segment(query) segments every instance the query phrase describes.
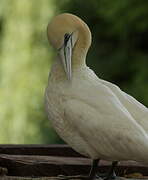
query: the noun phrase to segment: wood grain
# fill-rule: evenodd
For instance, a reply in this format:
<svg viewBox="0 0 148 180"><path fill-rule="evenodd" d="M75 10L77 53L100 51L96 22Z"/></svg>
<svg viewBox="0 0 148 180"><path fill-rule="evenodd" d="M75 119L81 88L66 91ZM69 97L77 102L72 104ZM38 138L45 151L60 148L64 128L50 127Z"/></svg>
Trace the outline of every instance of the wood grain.
<svg viewBox="0 0 148 180"><path fill-rule="evenodd" d="M67 145L0 145L0 167L2 167L0 170L1 174L6 174L11 177L34 177L38 178L39 177L54 177L60 174L68 176L73 175L87 175L91 167L91 160L78 154ZM120 162L116 170L116 173L121 176L125 174L135 173L136 172L140 173L144 176L148 176L148 166L138 163L131 161L124 162ZM101 161L98 168L99 172L106 172L109 168L112 162L105 161ZM4 167L8 173L3 172L1 171Z"/></svg>
<svg viewBox="0 0 148 180"><path fill-rule="evenodd" d="M73 157L85 157L75 151L67 145L64 144L62 145L57 144L47 145L38 144L40 145L33 144L25 145L13 145L1 144L0 147L0 154L4 154L23 155L45 155L56 156Z"/></svg>
<svg viewBox="0 0 148 180"><path fill-rule="evenodd" d="M76 175L83 174L87 175L90 169L91 165L91 160L86 158L78 157L67 157L49 156L21 155L15 155L1 154L0 157L0 166L8 169L8 175L13 176L29 176L33 177L44 176L56 176L60 174L69 175ZM138 163L130 161L126 162L121 162L117 168L117 173L120 175L124 174L125 172L128 173L138 172L144 175L148 175L148 167ZM105 161L101 161L98 170L103 171L101 172L107 171L110 165L110 162Z"/></svg>

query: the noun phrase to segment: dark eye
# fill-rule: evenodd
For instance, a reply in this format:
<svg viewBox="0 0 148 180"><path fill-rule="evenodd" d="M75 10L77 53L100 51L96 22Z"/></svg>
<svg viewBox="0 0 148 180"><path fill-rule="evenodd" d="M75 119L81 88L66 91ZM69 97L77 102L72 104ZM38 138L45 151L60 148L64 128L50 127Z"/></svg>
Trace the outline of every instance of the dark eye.
<svg viewBox="0 0 148 180"><path fill-rule="evenodd" d="M66 33L64 36L65 39L69 38L70 34Z"/></svg>
<svg viewBox="0 0 148 180"><path fill-rule="evenodd" d="M69 41L70 35L71 34L66 33L64 36L64 44L67 44L68 39Z"/></svg>

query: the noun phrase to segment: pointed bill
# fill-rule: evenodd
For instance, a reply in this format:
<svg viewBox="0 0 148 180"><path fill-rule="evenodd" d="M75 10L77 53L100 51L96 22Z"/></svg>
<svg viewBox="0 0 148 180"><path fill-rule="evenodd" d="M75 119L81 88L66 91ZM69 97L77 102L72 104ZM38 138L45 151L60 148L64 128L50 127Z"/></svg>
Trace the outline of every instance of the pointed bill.
<svg viewBox="0 0 148 180"><path fill-rule="evenodd" d="M64 38L64 42L63 46L59 49L59 55L61 60L64 67L64 70L67 76L68 80L71 80L72 73L71 70L72 72L71 66L72 50L72 45L73 47L72 42L72 34L68 35L67 33Z"/></svg>

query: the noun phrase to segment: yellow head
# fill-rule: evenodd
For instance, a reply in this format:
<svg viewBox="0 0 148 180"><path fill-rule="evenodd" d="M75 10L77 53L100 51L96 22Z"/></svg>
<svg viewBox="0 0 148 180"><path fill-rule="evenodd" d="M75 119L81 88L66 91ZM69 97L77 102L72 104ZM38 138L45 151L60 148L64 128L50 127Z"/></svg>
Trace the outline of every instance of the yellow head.
<svg viewBox="0 0 148 180"><path fill-rule="evenodd" d="M54 48L59 51L58 52L61 59L68 79L71 79L71 65L76 64L80 64L84 62L88 50L91 44L91 33L88 27L81 19L74 15L68 13L64 13L57 16L52 19L48 26L47 30L47 34L49 41Z"/></svg>

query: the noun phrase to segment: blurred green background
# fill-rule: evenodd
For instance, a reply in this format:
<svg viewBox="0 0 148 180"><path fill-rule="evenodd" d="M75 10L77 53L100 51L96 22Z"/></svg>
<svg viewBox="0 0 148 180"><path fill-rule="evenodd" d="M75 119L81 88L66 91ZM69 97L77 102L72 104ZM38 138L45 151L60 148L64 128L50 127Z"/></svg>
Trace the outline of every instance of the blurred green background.
<svg viewBox="0 0 148 180"><path fill-rule="evenodd" d="M122 89L136 98L145 105L148 106L148 21L148 1L124 0L125 1L113 0L51 0L12 0L0 0L0 143L60 143L61 141L55 133L48 120L44 108L44 92L47 82L48 74L52 63L53 51L47 42L46 31L47 25L53 15L65 12L74 13L83 19L89 26L92 32L93 38L93 43L87 58L87 64L96 72L99 77L107 80L119 85Z"/></svg>

